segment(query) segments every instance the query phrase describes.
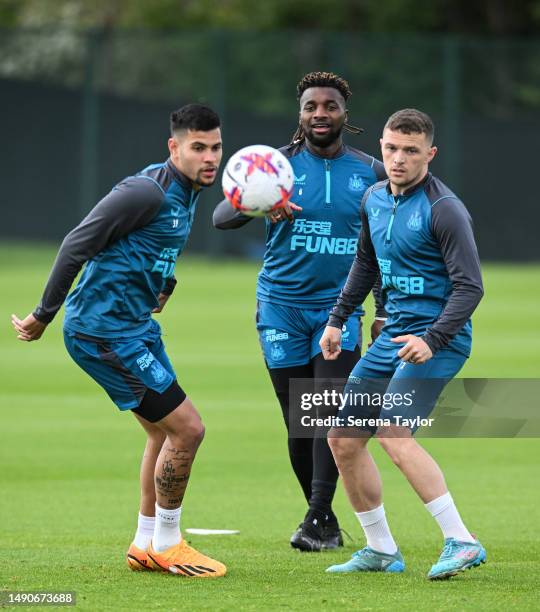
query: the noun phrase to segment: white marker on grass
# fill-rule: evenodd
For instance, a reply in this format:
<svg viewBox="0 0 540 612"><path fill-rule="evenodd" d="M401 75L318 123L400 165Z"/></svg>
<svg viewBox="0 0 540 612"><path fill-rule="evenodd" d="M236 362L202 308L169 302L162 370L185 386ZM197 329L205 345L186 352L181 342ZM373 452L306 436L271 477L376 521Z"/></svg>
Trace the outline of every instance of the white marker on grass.
<svg viewBox="0 0 540 612"><path fill-rule="evenodd" d="M219 529L212 529L192 528L188 528L184 530L188 533L196 535L236 535L240 533L239 530Z"/></svg>

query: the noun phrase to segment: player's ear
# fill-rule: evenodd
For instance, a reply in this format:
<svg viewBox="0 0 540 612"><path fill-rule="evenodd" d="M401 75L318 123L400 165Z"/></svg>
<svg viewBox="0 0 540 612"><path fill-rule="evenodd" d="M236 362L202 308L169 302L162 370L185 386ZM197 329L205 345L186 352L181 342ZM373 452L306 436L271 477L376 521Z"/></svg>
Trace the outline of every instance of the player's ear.
<svg viewBox="0 0 540 612"><path fill-rule="evenodd" d="M180 147L180 139L178 135L179 134L172 134L174 135L170 137L168 141L168 146L170 154L174 157L179 155Z"/></svg>
<svg viewBox="0 0 540 612"><path fill-rule="evenodd" d="M428 163L432 161L436 154L438 150L439 149L435 146L430 147L430 151L428 157Z"/></svg>

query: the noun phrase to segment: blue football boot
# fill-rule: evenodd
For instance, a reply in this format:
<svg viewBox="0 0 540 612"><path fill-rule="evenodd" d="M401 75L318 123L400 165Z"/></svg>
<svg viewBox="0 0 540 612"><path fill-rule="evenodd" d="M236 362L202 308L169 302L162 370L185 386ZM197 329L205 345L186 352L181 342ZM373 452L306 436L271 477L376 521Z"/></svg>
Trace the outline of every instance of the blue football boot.
<svg viewBox="0 0 540 612"><path fill-rule="evenodd" d="M433 565L427 576L430 580L437 579L444 579L449 578L464 570L479 566L482 563L486 563L486 552L482 545L477 541L472 543L459 541L454 538L446 538L444 547L440 557L436 564Z"/></svg>
<svg viewBox="0 0 540 612"><path fill-rule="evenodd" d="M400 573L404 571L405 567L404 560L398 548L395 554L388 554L376 551L369 547L366 547L353 554L351 559L345 563L331 566L325 570L328 573L343 573L366 572L379 572Z"/></svg>

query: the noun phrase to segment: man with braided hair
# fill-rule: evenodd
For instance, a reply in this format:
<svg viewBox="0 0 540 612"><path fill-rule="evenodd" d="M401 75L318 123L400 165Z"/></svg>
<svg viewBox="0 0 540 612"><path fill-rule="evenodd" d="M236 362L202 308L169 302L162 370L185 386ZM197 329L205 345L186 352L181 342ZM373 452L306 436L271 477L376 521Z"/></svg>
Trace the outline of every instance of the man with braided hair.
<svg viewBox="0 0 540 612"><path fill-rule="evenodd" d="M266 250L257 288L257 328L265 360L289 433L288 447L291 463L309 506L305 518L291 539L291 545L301 550L312 551L335 548L343 544L337 519L331 506L335 491L338 473L325 437L300 438L291 433L292 424L299 422L300 402L290 400L289 388L291 379L314 379L317 391L326 385L327 379L346 379L359 357L361 344L361 317L364 313L360 306L343 329L342 351L337 361L324 361L319 343L331 307L337 298L353 260L360 231L360 203L367 188L386 176L383 165L372 157L343 143L342 130L357 134L363 131L349 124L346 103L351 94L348 82L333 73L313 72L304 76L296 88L300 107L299 124L290 144L280 149L291 162L295 177L294 202L266 217ZM236 229L248 223L252 218L232 209L225 199L214 211L214 226L220 229ZM379 304L371 336L376 336L382 324L385 309Z"/></svg>

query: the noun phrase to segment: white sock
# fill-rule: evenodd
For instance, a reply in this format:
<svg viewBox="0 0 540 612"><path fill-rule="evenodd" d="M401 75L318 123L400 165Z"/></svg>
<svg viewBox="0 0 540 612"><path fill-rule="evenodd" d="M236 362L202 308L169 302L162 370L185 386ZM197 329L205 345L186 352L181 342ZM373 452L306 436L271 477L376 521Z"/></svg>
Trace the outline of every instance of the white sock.
<svg viewBox="0 0 540 612"><path fill-rule="evenodd" d="M146 550L153 536L155 523L155 517L148 517L139 513L138 518L138 525L133 544L141 550Z"/></svg>
<svg viewBox="0 0 540 612"><path fill-rule="evenodd" d="M426 509L430 512L437 522L442 531L444 538L454 538L460 541L469 542L474 542L475 540L465 526L454 503L451 495L449 492L433 500L425 505Z"/></svg>
<svg viewBox="0 0 540 612"><path fill-rule="evenodd" d="M181 507L174 509L163 509L156 504L156 519L154 532L152 540L152 546L156 552L161 552L177 544L181 541L180 524Z"/></svg>
<svg viewBox="0 0 540 612"><path fill-rule="evenodd" d="M369 511L355 513L363 529L366 536L368 546L376 551L388 554L394 554L397 550L397 545L392 536L385 515L384 506L382 503L380 506Z"/></svg>

